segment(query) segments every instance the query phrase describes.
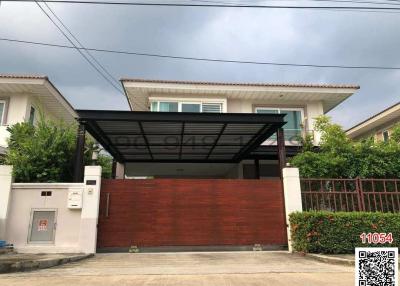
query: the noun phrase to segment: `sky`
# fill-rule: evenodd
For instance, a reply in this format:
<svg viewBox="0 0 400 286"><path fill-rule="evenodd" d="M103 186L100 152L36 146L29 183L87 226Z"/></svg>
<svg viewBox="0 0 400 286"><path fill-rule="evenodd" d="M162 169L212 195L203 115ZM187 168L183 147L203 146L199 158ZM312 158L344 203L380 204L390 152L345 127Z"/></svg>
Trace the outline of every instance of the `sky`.
<svg viewBox="0 0 400 286"><path fill-rule="evenodd" d="M400 67L400 13L379 13L323 10L203 8L114 6L49 3L48 4L86 47L105 49L124 50L180 56L219 58L240 60L338 65L390 66ZM126 78L208 81L285 83L301 83L356 84L361 86L360 90L329 113L333 121L347 128L400 101L400 70L362 70L264 66L258 65L185 61L93 52L94 57L117 79ZM47 75L72 105L78 109L129 109L125 97L106 82L79 54L76 50L34 46L0 41L0 73L32 74ZM21 40L45 42L68 45L67 41L35 3L2 2L0 6L0 38L11 38ZM262 4L270 4L271 2L255 1Z"/></svg>

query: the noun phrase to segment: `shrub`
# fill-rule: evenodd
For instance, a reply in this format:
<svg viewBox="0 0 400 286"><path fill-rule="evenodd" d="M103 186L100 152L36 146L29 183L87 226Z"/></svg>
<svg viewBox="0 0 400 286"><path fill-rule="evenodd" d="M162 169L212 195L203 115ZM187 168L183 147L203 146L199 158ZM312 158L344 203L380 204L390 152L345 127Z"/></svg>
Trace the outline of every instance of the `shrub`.
<svg viewBox="0 0 400 286"><path fill-rule="evenodd" d="M63 123L45 119L41 114L37 123L33 125L27 122L16 124L7 128L10 133L9 144L6 155L2 163L13 165L13 170L16 182L68 182L72 181L74 154L75 156L76 128L75 124L68 125ZM106 177L111 177L111 167L112 157L101 154L97 163L102 166L103 175ZM93 139L87 136L84 159L86 165L90 165L94 143Z"/></svg>
<svg viewBox="0 0 400 286"><path fill-rule="evenodd" d="M333 254L354 253L356 247L365 247L369 245L362 244L360 237L361 233L392 233L393 237L393 244L378 244L370 245L376 247L383 246L400 247L400 214L389 213L348 212L295 212L290 215L291 235L292 243L294 250L307 253L324 253Z"/></svg>
<svg viewBox="0 0 400 286"><path fill-rule="evenodd" d="M310 142L305 140L305 147L302 152L293 157L290 162L294 166L299 168L301 177L313 178L353 178L357 177L368 178L395 178L400 177L400 124L394 126L392 130L391 137L388 142L376 142L371 138L363 140L359 142L353 142L347 137L345 132L339 125L331 123L329 118L325 116L316 117L315 130L321 133L320 149L310 148Z"/></svg>
<svg viewBox="0 0 400 286"><path fill-rule="evenodd" d="M70 181L73 160L72 156L74 149L75 135L72 128L67 125L41 119L36 126L29 123L19 123L7 128L10 133L8 150L6 156L6 163L14 166L14 174L16 182L61 182Z"/></svg>

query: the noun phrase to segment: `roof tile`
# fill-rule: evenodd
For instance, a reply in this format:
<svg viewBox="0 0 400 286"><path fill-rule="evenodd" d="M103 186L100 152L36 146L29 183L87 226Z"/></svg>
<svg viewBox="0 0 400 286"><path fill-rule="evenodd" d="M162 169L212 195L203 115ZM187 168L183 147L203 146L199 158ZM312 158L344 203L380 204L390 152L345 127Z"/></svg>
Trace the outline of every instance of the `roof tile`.
<svg viewBox="0 0 400 286"><path fill-rule="evenodd" d="M361 87L358 85L348 85L326 84L301 84L279 83L244 83L222 82L216 82L194 81L188 81L166 80L142 79L121 78L121 82L131 82L150 83L154 83L177 84L185 84L208 85L215 85L234 86L238 86L261 87L294 87L317 88L351 88L358 89Z"/></svg>

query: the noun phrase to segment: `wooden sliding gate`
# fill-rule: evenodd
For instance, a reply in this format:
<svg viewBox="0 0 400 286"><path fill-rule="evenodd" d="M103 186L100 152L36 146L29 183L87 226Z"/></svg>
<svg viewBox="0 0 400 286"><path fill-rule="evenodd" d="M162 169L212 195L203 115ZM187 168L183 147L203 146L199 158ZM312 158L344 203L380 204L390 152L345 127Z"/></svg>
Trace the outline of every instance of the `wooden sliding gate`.
<svg viewBox="0 0 400 286"><path fill-rule="evenodd" d="M286 231L284 216L282 187L280 179L274 180L184 179L150 179L148 180L103 180L101 190L99 223L98 228L98 248L105 248L109 247L122 248L130 247L134 245L140 247L173 246L234 246L258 244L279 246L287 244Z"/></svg>

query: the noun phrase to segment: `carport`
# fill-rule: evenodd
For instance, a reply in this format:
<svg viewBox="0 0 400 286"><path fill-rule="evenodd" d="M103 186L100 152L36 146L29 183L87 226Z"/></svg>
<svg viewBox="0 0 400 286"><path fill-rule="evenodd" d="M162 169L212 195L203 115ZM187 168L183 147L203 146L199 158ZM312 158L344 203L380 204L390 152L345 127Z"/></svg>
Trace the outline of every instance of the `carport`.
<svg viewBox="0 0 400 286"><path fill-rule="evenodd" d="M185 247L194 250L198 247L252 247L256 244L271 247L281 247L287 244L282 183L279 178L263 180L178 178L161 178L121 180L112 179L102 181L100 197L100 211L98 225L98 248L127 251L130 247L146 248ZM272 155L262 151L260 144L277 132L276 156L279 160L279 169L283 168L285 161L284 137L282 127L285 123L281 114L231 114L150 112L78 110L79 118L79 129L77 145L75 180L80 181L82 176L84 136L87 130L119 163L141 164L180 163L203 164L211 163L218 164L237 163L244 159L253 158L257 170L259 158Z"/></svg>
<svg viewBox="0 0 400 286"><path fill-rule="evenodd" d="M177 163L181 162L190 163L237 163L244 159L253 159L257 169L259 159L274 157L278 159L281 170L285 163L285 144L282 126L284 125L283 114L240 114L224 113L220 114L204 113L147 112L78 110L79 124L76 152L74 180L81 181L83 174L83 160L85 133L87 130L119 163L146 162ZM277 146L260 146L263 142L275 133L277 133Z"/></svg>

